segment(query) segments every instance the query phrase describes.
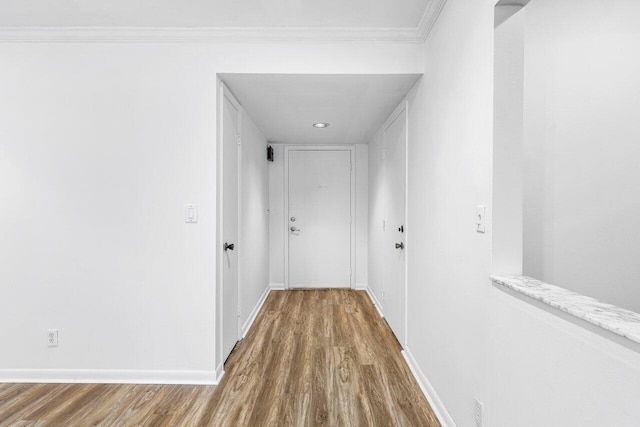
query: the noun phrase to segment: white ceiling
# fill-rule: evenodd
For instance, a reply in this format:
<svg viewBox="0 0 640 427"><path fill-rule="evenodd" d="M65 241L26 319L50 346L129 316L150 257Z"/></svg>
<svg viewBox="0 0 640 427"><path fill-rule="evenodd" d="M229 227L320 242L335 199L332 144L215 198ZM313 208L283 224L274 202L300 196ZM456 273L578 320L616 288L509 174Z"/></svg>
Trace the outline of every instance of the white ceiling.
<svg viewBox="0 0 640 427"><path fill-rule="evenodd" d="M432 0L143 0L0 0L0 27L205 27L245 27L341 28L415 28L419 26L422 17Z"/></svg>
<svg viewBox="0 0 640 427"><path fill-rule="evenodd" d="M273 143L300 144L347 144L368 143L375 133L420 77L418 74L373 75L295 75L273 74L222 74L221 78L269 141ZM311 127L314 122L327 122L331 125L323 130Z"/></svg>

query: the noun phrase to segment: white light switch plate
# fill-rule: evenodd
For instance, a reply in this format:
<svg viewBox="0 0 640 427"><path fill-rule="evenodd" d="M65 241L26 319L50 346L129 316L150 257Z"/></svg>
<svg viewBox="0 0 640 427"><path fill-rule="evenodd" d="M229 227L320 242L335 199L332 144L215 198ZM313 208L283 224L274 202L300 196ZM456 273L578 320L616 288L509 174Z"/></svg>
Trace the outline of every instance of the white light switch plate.
<svg viewBox="0 0 640 427"><path fill-rule="evenodd" d="M476 206L476 231L479 233L485 233L485 221L486 207L484 206Z"/></svg>
<svg viewBox="0 0 640 427"><path fill-rule="evenodd" d="M185 207L185 222L188 223L197 223L198 221L198 204L186 204Z"/></svg>

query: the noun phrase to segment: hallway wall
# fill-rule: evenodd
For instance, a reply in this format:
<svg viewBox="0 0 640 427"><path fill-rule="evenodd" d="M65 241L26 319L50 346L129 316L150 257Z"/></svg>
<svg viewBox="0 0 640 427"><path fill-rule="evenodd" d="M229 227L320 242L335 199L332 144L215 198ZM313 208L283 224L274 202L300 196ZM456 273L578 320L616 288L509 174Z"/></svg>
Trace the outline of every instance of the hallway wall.
<svg viewBox="0 0 640 427"><path fill-rule="evenodd" d="M270 236L269 241L270 271L269 275L271 287L276 288L284 288L284 251L285 243L284 222L285 218L284 207L284 144L270 144L274 149L274 162L269 163L269 208L270 212L269 225ZM355 144L355 159L354 163L356 184L356 211L354 217L356 232L356 264L354 270L356 288L366 288L368 281L368 216L369 203L368 198L368 144Z"/></svg>
<svg viewBox="0 0 640 427"><path fill-rule="evenodd" d="M292 43L235 43L0 43L0 199L3 207L0 211L0 284L0 325L0 343L0 378L162 382L215 382L216 356L216 270L216 73L421 73L423 55L419 44L373 43ZM185 203L200 203L198 224L184 223ZM61 341L58 349L46 347L46 330L58 327Z"/></svg>
<svg viewBox="0 0 640 427"><path fill-rule="evenodd" d="M243 108L241 112L240 185L240 232L238 249L239 253L239 282L240 290L239 301L241 309L240 316L240 324L244 331L257 304L269 285L269 206L268 163L266 156L267 140Z"/></svg>
<svg viewBox="0 0 640 427"><path fill-rule="evenodd" d="M383 310L384 304L383 294L384 286L384 248L385 242L383 225L386 217L386 202L384 174L384 141L383 132L380 128L369 143L369 174L368 178L369 182L369 211L368 224L369 244L368 285L371 292L374 296L379 310Z"/></svg>
<svg viewBox="0 0 640 427"><path fill-rule="evenodd" d="M584 426L635 426L640 418L640 346L588 326L555 310L512 295L492 286L488 278L491 271L491 208L487 212L487 233L478 235L475 230L475 205L492 206L493 13L494 0L448 0L425 46L425 74L414 102L414 111L420 111L421 122L409 133L414 135L409 147L409 218L411 250L408 260L409 348L423 373L458 426L474 427L474 395L484 402L485 425L493 427Z"/></svg>

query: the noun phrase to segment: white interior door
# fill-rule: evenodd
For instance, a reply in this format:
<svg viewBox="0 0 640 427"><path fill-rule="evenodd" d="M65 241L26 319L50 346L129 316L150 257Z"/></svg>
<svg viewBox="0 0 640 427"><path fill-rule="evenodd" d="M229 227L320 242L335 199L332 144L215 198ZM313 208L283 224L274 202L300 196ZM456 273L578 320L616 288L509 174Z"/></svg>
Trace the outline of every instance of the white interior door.
<svg viewBox="0 0 640 427"><path fill-rule="evenodd" d="M405 345L406 297L405 266L405 231L406 171L406 108L402 108L387 126L384 133L385 155L385 167L387 190L385 237L385 265L384 274L385 316L387 321L401 345Z"/></svg>
<svg viewBox="0 0 640 427"><path fill-rule="evenodd" d="M239 174L238 162L239 122L240 118L239 106L235 100L228 95L225 88L223 97L222 148L222 204L223 218L222 216L223 257L222 261L223 277L222 306L222 341L223 361L227 358L238 340L239 336L239 328L238 305L239 301L238 274L238 210Z"/></svg>
<svg viewBox="0 0 640 427"><path fill-rule="evenodd" d="M289 149L288 154L288 207L287 220L288 250L288 287L299 288L351 287L352 237L352 191L352 150L327 150Z"/></svg>

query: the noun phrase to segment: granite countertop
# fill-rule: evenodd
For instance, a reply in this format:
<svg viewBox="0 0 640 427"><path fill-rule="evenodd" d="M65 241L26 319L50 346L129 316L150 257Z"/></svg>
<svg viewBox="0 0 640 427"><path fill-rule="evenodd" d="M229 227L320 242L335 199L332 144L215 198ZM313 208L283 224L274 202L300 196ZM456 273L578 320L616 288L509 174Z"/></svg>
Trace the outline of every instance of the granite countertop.
<svg viewBox="0 0 640 427"><path fill-rule="evenodd" d="M596 299L579 294L557 286L545 283L539 280L524 276L490 276L491 280L495 283L549 305L626 338L640 344L640 314L611 304L604 303Z"/></svg>

